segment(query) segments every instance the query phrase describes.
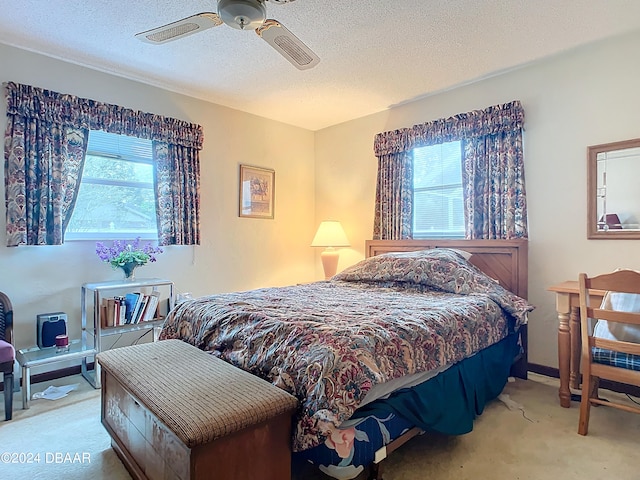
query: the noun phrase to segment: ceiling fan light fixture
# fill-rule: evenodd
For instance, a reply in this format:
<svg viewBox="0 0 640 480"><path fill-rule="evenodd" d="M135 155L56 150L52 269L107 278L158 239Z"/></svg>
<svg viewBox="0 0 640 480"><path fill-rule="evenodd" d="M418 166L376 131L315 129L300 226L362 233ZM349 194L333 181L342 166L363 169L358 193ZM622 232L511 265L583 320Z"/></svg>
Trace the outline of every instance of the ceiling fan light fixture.
<svg viewBox="0 0 640 480"><path fill-rule="evenodd" d="M264 22L266 18L266 8L260 0L218 0L218 14L224 23L234 28L244 30L255 29L261 26Z"/></svg>
<svg viewBox="0 0 640 480"><path fill-rule="evenodd" d="M299 70L306 70L312 68L319 63L320 59L315 53L281 23L273 19L266 19L266 13L265 0L217 0L218 13L204 12L158 27L134 35L142 41L154 44L159 44L179 39L206 29L226 24L236 29L245 30L251 29ZM273 3L286 4L295 0L269 0Z"/></svg>

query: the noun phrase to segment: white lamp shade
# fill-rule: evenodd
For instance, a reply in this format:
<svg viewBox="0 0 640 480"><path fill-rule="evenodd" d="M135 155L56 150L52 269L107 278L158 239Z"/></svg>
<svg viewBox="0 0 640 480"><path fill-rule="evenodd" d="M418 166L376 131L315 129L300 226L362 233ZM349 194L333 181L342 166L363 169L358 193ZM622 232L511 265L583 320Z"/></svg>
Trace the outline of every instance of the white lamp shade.
<svg viewBox="0 0 640 480"><path fill-rule="evenodd" d="M346 247L350 246L348 239L340 223L336 221L322 221L311 244L312 247Z"/></svg>

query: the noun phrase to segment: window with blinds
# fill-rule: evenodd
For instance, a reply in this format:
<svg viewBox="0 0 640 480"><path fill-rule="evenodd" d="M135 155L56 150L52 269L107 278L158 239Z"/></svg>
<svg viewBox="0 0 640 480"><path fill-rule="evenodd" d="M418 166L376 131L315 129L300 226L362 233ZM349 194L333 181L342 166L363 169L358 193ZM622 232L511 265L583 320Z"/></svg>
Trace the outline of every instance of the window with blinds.
<svg viewBox="0 0 640 480"><path fill-rule="evenodd" d="M90 131L86 157L77 201L65 234L65 240L95 239L102 240L130 238L139 236L145 239L156 239L157 235L152 148L151 140L109 133L102 131Z"/></svg>
<svg viewBox="0 0 640 480"><path fill-rule="evenodd" d="M431 146L415 148L413 152L414 184L413 223L413 238L465 238L462 184L462 164L461 143L457 141Z"/></svg>

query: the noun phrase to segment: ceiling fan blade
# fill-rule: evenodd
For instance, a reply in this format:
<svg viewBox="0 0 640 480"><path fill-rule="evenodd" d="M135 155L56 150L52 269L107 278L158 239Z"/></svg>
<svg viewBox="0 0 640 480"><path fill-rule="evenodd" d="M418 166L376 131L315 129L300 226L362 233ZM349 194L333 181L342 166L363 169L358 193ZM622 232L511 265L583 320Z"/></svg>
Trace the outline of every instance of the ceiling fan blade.
<svg viewBox="0 0 640 480"><path fill-rule="evenodd" d="M298 69L303 70L312 68L318 64L320 59L314 52L278 21L271 19L267 19L262 25L255 30L257 34L289 61Z"/></svg>
<svg viewBox="0 0 640 480"><path fill-rule="evenodd" d="M204 30L222 25L222 21L217 13L209 12L204 12L146 31L136 34L135 37L142 41L153 44L160 44L179 39L184 37Z"/></svg>

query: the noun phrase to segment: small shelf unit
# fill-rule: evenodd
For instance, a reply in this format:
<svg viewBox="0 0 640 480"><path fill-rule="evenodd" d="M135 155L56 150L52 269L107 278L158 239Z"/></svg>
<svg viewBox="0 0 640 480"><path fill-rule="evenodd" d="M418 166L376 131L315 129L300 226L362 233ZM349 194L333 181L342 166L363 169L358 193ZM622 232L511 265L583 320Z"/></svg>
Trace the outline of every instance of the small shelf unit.
<svg viewBox="0 0 640 480"><path fill-rule="evenodd" d="M83 348L93 348L97 354L103 350L102 338L117 335L131 334L135 337L133 343L135 343L151 330L153 334L153 342L157 341L159 329L163 324L166 313L175 306L174 283L170 280L155 278L140 278L142 279L87 283L82 285L81 296L82 344ZM102 326L100 310L103 298L134 292L148 293L157 290L160 294L159 310L162 315L153 319L133 324L127 324L111 327ZM88 368L88 358L84 356L81 366L81 373L94 388L100 388L100 367L93 354L94 368L91 372ZM134 336L137 331L138 337Z"/></svg>

